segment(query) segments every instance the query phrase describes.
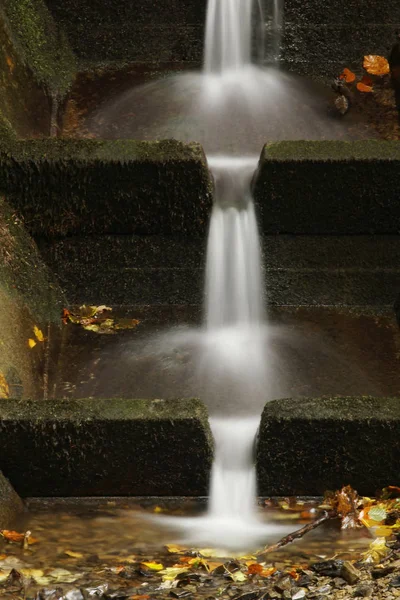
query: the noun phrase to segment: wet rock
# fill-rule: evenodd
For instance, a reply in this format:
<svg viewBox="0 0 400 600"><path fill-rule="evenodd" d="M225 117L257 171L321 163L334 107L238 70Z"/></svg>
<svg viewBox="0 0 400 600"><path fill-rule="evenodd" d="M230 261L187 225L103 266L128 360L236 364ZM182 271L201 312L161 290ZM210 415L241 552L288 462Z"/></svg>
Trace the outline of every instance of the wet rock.
<svg viewBox="0 0 400 600"><path fill-rule="evenodd" d="M83 589L81 589L81 591L85 599L86 600L100 598L104 598L105 595L109 587L107 583L100 585L96 587L91 587Z"/></svg>
<svg viewBox="0 0 400 600"><path fill-rule="evenodd" d="M233 600L259 600L265 595L263 594L261 595L259 591L253 591L255 592L249 591L251 592L246 592L243 594L236 595Z"/></svg>
<svg viewBox="0 0 400 600"><path fill-rule="evenodd" d="M65 600L84 600L84 597L81 591L79 590L69 590L65 595Z"/></svg>
<svg viewBox="0 0 400 600"><path fill-rule="evenodd" d="M353 585L359 581L360 577L360 572L355 568L353 564L348 561L345 561L342 566L341 572L340 573L340 577L345 580L345 581L351 585Z"/></svg>
<svg viewBox="0 0 400 600"><path fill-rule="evenodd" d="M389 584L391 587L400 588L400 576L398 576L391 580Z"/></svg>
<svg viewBox="0 0 400 600"><path fill-rule="evenodd" d="M358 585L354 592L353 596L356 597L364 597L364 598L372 596L373 590L372 586L371 586L367 584Z"/></svg>
<svg viewBox="0 0 400 600"><path fill-rule="evenodd" d="M371 572L371 576L375 579L379 579L384 577L392 573L396 570L396 567L392 565L389 566L380 568L373 569Z"/></svg>
<svg viewBox="0 0 400 600"><path fill-rule="evenodd" d="M299 590L292 593L291 600L301 600L306 597L306 590L304 589L299 589Z"/></svg>
<svg viewBox="0 0 400 600"><path fill-rule="evenodd" d="M183 598L187 598L192 596L193 594L191 591L187 590L173 590L170 592L170 596L173 598L179 598L177 599Z"/></svg>
<svg viewBox="0 0 400 600"><path fill-rule="evenodd" d="M331 577L340 577L343 568L343 564L344 564L342 560L326 560L328 561L323 561L315 563L311 567L314 571L320 575Z"/></svg>
<svg viewBox="0 0 400 600"><path fill-rule="evenodd" d="M286 576L277 581L275 585L275 590L283 594L285 590L286 591L290 591L293 588L294 584L293 580L290 576Z"/></svg>

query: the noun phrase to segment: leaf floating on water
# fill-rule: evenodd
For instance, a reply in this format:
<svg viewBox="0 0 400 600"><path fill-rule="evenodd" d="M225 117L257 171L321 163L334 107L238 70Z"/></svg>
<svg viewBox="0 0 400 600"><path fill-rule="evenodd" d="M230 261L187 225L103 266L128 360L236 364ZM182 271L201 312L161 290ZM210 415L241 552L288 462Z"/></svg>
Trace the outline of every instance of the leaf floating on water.
<svg viewBox="0 0 400 600"><path fill-rule="evenodd" d="M26 540L29 545L32 545L38 543L38 540L30 535L30 532L22 533L10 530L0 530L0 535L7 541L11 543L17 543L22 544Z"/></svg>
<svg viewBox="0 0 400 600"><path fill-rule="evenodd" d="M190 574L190 572L187 567L168 567L160 571L160 573L163 577L163 581L174 581L178 575L180 575L184 573L186 573Z"/></svg>
<svg viewBox="0 0 400 600"><path fill-rule="evenodd" d="M365 55L364 58L363 67L369 74L373 75L382 76L390 73L390 68L388 60L384 57L377 55Z"/></svg>
<svg viewBox="0 0 400 600"><path fill-rule="evenodd" d="M83 558L84 555L81 553L68 550L67 550L63 553L72 558L76 558L78 559Z"/></svg>
<svg viewBox="0 0 400 600"><path fill-rule="evenodd" d="M140 563L145 566L149 569L155 571L161 571L164 569L164 565L160 563L154 562L142 562L144 563Z"/></svg>
<svg viewBox="0 0 400 600"><path fill-rule="evenodd" d="M188 550L184 547L179 545L172 544L169 544L165 546L167 547L168 552L175 554L183 554Z"/></svg>
<svg viewBox="0 0 400 600"><path fill-rule="evenodd" d="M119 319L110 318L109 314L113 309L105 305L95 306L89 306L83 305L74 311L64 308L62 312L62 322L65 324L71 323L83 326L84 329L98 334L113 334L118 331L136 328L140 324L140 320L127 318Z"/></svg>

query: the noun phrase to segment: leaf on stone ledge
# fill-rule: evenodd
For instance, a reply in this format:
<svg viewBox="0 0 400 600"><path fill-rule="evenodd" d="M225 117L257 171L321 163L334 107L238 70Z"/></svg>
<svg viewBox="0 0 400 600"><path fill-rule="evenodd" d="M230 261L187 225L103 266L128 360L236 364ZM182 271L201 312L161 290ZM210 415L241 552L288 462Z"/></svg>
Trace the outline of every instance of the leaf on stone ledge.
<svg viewBox="0 0 400 600"><path fill-rule="evenodd" d="M366 93L372 93L373 91L373 90L372 86L364 84L365 83L359 82L358 82L356 87L359 92Z"/></svg>
<svg viewBox="0 0 400 600"><path fill-rule="evenodd" d="M356 76L352 71L347 68L344 68L342 74L340 75L340 79L345 81L347 83L351 83L355 81L356 77Z"/></svg>
<svg viewBox="0 0 400 600"><path fill-rule="evenodd" d="M365 55L364 58L363 67L369 74L373 75L382 76L388 74L390 71L388 60L384 57L377 55Z"/></svg>

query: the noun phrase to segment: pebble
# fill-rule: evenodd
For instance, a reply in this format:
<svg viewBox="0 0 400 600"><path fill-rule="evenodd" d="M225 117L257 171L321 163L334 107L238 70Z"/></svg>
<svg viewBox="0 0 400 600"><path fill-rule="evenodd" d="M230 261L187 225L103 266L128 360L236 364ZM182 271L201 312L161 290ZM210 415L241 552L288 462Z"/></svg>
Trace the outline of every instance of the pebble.
<svg viewBox="0 0 400 600"><path fill-rule="evenodd" d="M354 566L351 562L345 561L342 566L341 572L340 573L340 577L344 579L349 584L353 585L359 581L361 574Z"/></svg>
<svg viewBox="0 0 400 600"><path fill-rule="evenodd" d="M304 589L299 589L299 590L294 592L291 597L291 600L300 600L306 597L306 590Z"/></svg>
<svg viewBox="0 0 400 600"><path fill-rule="evenodd" d="M370 586L365 584L364 584L357 586L357 587L354 592L354 597L368 597L372 596L373 590L374 589Z"/></svg>

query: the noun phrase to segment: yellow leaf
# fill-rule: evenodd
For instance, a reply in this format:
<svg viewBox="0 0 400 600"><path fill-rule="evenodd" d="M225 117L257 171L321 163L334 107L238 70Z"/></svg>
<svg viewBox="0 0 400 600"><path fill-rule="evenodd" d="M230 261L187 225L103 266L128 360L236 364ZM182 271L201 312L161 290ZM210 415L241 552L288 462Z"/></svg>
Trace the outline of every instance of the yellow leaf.
<svg viewBox="0 0 400 600"><path fill-rule="evenodd" d="M28 338L28 345L30 349L31 347L31 349L35 347L37 343L36 342L36 341L30 338L29 340Z"/></svg>
<svg viewBox="0 0 400 600"><path fill-rule="evenodd" d="M367 552L363 553L364 562L369 564L373 563L377 563L381 561L388 554L389 550L386 544L386 538L382 537L377 538L371 543Z"/></svg>
<svg viewBox="0 0 400 600"><path fill-rule="evenodd" d="M247 577L242 571L238 570L239 571L230 572L229 570L229 575L233 580L235 582L242 582L247 581Z"/></svg>
<svg viewBox="0 0 400 600"><path fill-rule="evenodd" d="M393 531L394 527L388 526L379 526L381 527L377 527L374 531L377 536L381 538L386 538L390 537L393 533Z"/></svg>
<svg viewBox="0 0 400 600"><path fill-rule="evenodd" d="M175 580L178 575L185 573L189 572L188 571L187 567L169 567L159 572L162 574L164 582L165 581L171 581Z"/></svg>
<svg viewBox="0 0 400 600"><path fill-rule="evenodd" d="M6 379L4 375L0 371L0 398L5 399L10 397L10 392L8 384Z"/></svg>
<svg viewBox="0 0 400 600"><path fill-rule="evenodd" d="M34 328L34 333L36 337L39 342L44 342L44 336L41 330L35 325Z"/></svg>
<svg viewBox="0 0 400 600"><path fill-rule="evenodd" d="M184 547L179 545L172 544L169 544L165 546L167 547L168 552L176 554L182 554L188 550ZM156 507L155 512L161 512L162 510L156 511L157 508L160 508L158 507Z"/></svg>
<svg viewBox="0 0 400 600"><path fill-rule="evenodd" d="M366 71L370 74L380 76L388 74L390 72L390 68L387 58L377 55L365 55L364 58L363 66Z"/></svg>
<svg viewBox="0 0 400 600"><path fill-rule="evenodd" d="M144 563L140 563L145 566L149 569L155 571L161 571L164 569L164 565L160 563L152 562L142 562Z"/></svg>
<svg viewBox="0 0 400 600"><path fill-rule="evenodd" d="M72 558L78 558L76 559L83 558L83 554L81 553L68 550L66 550L65 553L68 556Z"/></svg>

